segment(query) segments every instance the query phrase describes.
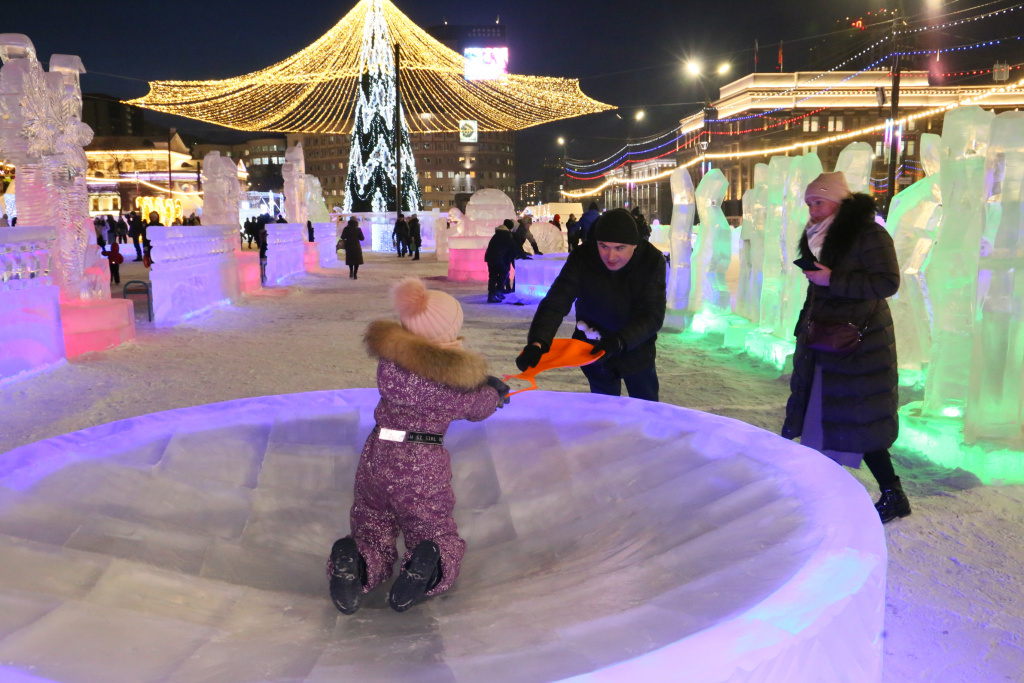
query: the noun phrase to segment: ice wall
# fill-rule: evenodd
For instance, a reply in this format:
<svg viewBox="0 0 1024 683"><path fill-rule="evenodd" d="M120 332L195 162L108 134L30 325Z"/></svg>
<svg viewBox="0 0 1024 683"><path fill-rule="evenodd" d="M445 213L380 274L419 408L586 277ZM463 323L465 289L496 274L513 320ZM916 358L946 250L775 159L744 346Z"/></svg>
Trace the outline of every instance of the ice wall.
<svg viewBox="0 0 1024 683"><path fill-rule="evenodd" d="M691 262L692 283L689 299L689 310L694 313L705 311L714 314L724 314L730 312L730 294L725 276L731 261L731 228L721 208L721 203L728 188L728 181L721 170L712 168L701 180L695 192L696 205L700 220L694 231L696 235Z"/></svg>
<svg viewBox="0 0 1024 683"><path fill-rule="evenodd" d="M154 259L150 276L153 297L154 321L157 326L170 326L178 324L217 305L225 305L237 300L240 294L238 261L236 257L238 242L236 224L226 225L177 226L157 226L148 229L147 236L152 244Z"/></svg>
<svg viewBox="0 0 1024 683"><path fill-rule="evenodd" d="M338 257L337 243L339 238L338 224L333 221L328 221L321 223L314 223L314 230L319 260L319 267L325 268L339 267L341 264Z"/></svg>
<svg viewBox="0 0 1024 683"><path fill-rule="evenodd" d="M783 227L779 245L783 275L783 285L781 306L773 329L776 337L790 339L806 297L807 279L793 261L799 258L799 243L808 221L808 211L804 196L807 186L822 173L823 169L817 154L811 153L793 159L789 167L784 187L783 208Z"/></svg>
<svg viewBox="0 0 1024 683"><path fill-rule="evenodd" d="M59 290L50 274L51 250L56 242L55 228L9 227L0 229L0 382L22 375L44 370L64 361L65 352L61 315Z"/></svg>
<svg viewBox="0 0 1024 683"><path fill-rule="evenodd" d="M670 267L667 298L667 306L669 310L682 311L688 308L690 300L692 242L691 238L696 210L696 200L691 177L688 168L678 168L669 176L673 207L669 236L670 248Z"/></svg>
<svg viewBox="0 0 1024 683"><path fill-rule="evenodd" d="M932 354L927 373L923 411L924 416L962 416L966 407L971 365L964 361L971 357L973 346L975 304L980 257L980 244L986 216L985 167L990 128L994 115L973 104L952 110L945 115L942 137L942 157L939 179L942 190L943 213L930 254L930 270L941 274L941 281L931 281L929 290L934 316Z"/></svg>
<svg viewBox="0 0 1024 683"><path fill-rule="evenodd" d="M268 239L266 276L268 285L280 284L286 278L305 272L305 251L306 227L304 223L300 224L295 223L281 224L267 223Z"/></svg>

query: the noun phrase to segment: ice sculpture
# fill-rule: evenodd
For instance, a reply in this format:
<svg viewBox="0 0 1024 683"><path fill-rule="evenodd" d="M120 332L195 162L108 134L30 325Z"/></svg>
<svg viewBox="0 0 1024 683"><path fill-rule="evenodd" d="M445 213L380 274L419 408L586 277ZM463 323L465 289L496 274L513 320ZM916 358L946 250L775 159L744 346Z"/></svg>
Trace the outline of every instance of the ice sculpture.
<svg viewBox="0 0 1024 683"><path fill-rule="evenodd" d="M457 208L451 208L448 213L448 219L450 226L450 237L459 237L464 236L465 224L466 219L462 211Z"/></svg>
<svg viewBox="0 0 1024 683"><path fill-rule="evenodd" d="M453 218L453 227L460 231L458 237L450 235L448 240L449 258L448 279L456 281L464 281L487 282L487 267L483 257L490 238L494 233L494 229L506 219L516 220L516 212L511 199L504 193L496 189L489 188L475 192L467 204L465 218L451 210L448 217Z"/></svg>
<svg viewBox="0 0 1024 683"><path fill-rule="evenodd" d="M968 394L971 355L973 344L975 304L982 232L985 226L985 166L990 126L994 115L975 105L967 105L952 110L945 115L942 137L943 152L939 180L942 190L943 213L930 254L930 271L941 274L941 281L930 281L929 293L934 314L932 353L928 368L922 414L927 417L963 417Z"/></svg>
<svg viewBox="0 0 1024 683"><path fill-rule="evenodd" d="M668 405L580 393L527 392L483 423L454 422L444 440L452 458L455 518L469 546L454 591L398 617L384 606L386 586L368 594L357 617L337 615L326 594L324 556L334 539L346 533L354 472L363 442L374 426L375 389L354 389L250 398L135 417L23 446L0 459L5 504L0 507L0 594L5 626L0 632L0 680L83 681L390 681L685 681L689 683L878 683L881 677L886 563L885 536L866 490L839 466L808 449L741 422Z"/></svg>
<svg viewBox="0 0 1024 683"><path fill-rule="evenodd" d="M327 223L330 219L330 213L327 208L323 195L322 185L318 177L306 173L305 178L305 204L307 212L307 216L306 220L316 224Z"/></svg>
<svg viewBox="0 0 1024 683"><path fill-rule="evenodd" d="M219 151L212 151L205 155L202 168L203 186L203 225L232 226L237 233L239 225L239 210L240 188L235 162L231 158L222 156Z"/></svg>
<svg viewBox="0 0 1024 683"><path fill-rule="evenodd" d="M282 175L284 180L285 212L287 220L291 223L298 224L304 227L307 221L306 194L306 178L304 156L302 143L298 142L293 146L287 147L285 155L285 162L282 168Z"/></svg>
<svg viewBox="0 0 1024 683"><path fill-rule="evenodd" d="M779 326L779 320L782 306L784 283L787 270L783 247L784 229L784 194L786 181L794 158L782 156L773 156L769 162L765 208L765 227L764 236L765 252L759 327L759 331L774 336Z"/></svg>
<svg viewBox="0 0 1024 683"><path fill-rule="evenodd" d="M157 255L151 273L154 319L156 326L172 326L185 321L216 306L225 305L237 300L240 295L239 269L236 254L239 244L237 223L221 223L193 226L157 226L148 228L147 237L152 242L153 253ZM238 185L231 159L224 158L231 170L231 184Z"/></svg>
<svg viewBox="0 0 1024 683"><path fill-rule="evenodd" d="M781 305L773 334L782 339L792 339L793 331L806 297L807 279L793 261L799 258L799 243L808 221L808 212L804 194L808 185L823 172L823 167L816 153L810 153L793 159L789 167L784 192L783 232L780 237L781 261L784 275Z"/></svg>
<svg viewBox="0 0 1024 683"><path fill-rule="evenodd" d="M566 233L558 229L551 222L533 222L530 227L531 232L537 242L542 254L566 254L568 249ZM524 246L528 251L532 251L530 244L527 242Z"/></svg>
<svg viewBox="0 0 1024 683"><path fill-rule="evenodd" d="M52 55L49 73L43 71L31 41L22 34L0 34L0 149L4 157L18 168L17 198L20 224L27 226L57 226L57 254L53 267L64 300L87 298L89 293L84 286L85 259L88 242L88 193L85 177L87 163L83 147L93 139L92 129L81 121L82 105L79 75L85 71L78 56Z"/></svg>
<svg viewBox="0 0 1024 683"><path fill-rule="evenodd" d="M744 218L741 230L740 276L736 304L736 313L750 321L757 322L759 318L760 302L764 263L764 224L766 213L766 202L768 167L765 163L757 163L754 169L754 186L745 192L742 199Z"/></svg>
<svg viewBox="0 0 1024 683"><path fill-rule="evenodd" d="M680 167L674 170L670 176L670 185L673 206L671 223L669 232L670 252L670 268L667 298L667 308L671 311L682 311L688 308L690 300L691 274L692 233L696 209L696 200L691 176L688 169Z"/></svg>
<svg viewBox="0 0 1024 683"><path fill-rule="evenodd" d="M886 221L886 228L892 232L898 262L901 269L900 287L897 296L890 301L896 336L901 382L915 385L930 357L931 345L931 313L928 295L927 272L930 268L929 254L935 239L938 223L942 215L941 195L938 179L939 161L937 155L940 143L940 136L924 133L920 137L921 156L927 176L906 188L894 197Z"/></svg>
<svg viewBox="0 0 1024 683"><path fill-rule="evenodd" d="M704 175L696 189L695 200L700 221L693 231L696 235L691 262L692 284L690 292L688 310L695 314L706 311L715 315L722 315L730 312L730 294L725 276L731 261L731 228L721 208L721 203L728 188L728 181L721 169L712 169Z"/></svg>
<svg viewBox="0 0 1024 683"><path fill-rule="evenodd" d="M337 243L340 235L337 222L332 219L322 223L314 222L315 241L317 248L320 268L341 267L338 255Z"/></svg>
<svg viewBox="0 0 1024 683"><path fill-rule="evenodd" d="M439 214L434 218L435 256L438 261L449 261L449 256L448 241L450 236L455 235L450 222L450 214ZM457 212L457 209L452 210Z"/></svg>
<svg viewBox="0 0 1024 683"><path fill-rule="evenodd" d="M874 158L874 151L868 142L852 142L842 150L836 162L835 171L843 173L851 192L858 193L870 193L870 175Z"/></svg>
<svg viewBox="0 0 1024 683"><path fill-rule="evenodd" d="M1024 267L1024 215L1022 211L1022 184L1024 180L1024 112L1009 111L998 115L991 122L986 164L984 197L991 197L1000 207L1000 218L990 254L981 259L990 276L990 285L979 306L974 334L969 390L965 415L964 436L967 444L982 439L1019 447L1024 445L1022 430L1022 381L1024 374L1024 284L1018 275Z"/></svg>

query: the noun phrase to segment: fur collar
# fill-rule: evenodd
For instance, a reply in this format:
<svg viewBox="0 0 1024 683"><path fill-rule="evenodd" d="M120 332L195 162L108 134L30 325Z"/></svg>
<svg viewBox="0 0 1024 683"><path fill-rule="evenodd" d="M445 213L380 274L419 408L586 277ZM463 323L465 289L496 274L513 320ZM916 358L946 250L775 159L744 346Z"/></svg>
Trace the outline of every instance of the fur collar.
<svg viewBox="0 0 1024 683"><path fill-rule="evenodd" d="M830 268L834 268L839 261L848 254L867 224L874 225L875 205L874 199L864 193L856 193L842 201L823 243L820 257L817 261ZM809 248L806 233L801 236L799 247L802 256L815 259Z"/></svg>
<svg viewBox="0 0 1024 683"><path fill-rule="evenodd" d="M476 389L485 382L487 375L486 360L481 354L461 349L446 349L406 330L401 324L390 320L377 320L370 324L364 336L364 342L369 353L373 357L391 361L408 371L432 381L462 390Z"/></svg>

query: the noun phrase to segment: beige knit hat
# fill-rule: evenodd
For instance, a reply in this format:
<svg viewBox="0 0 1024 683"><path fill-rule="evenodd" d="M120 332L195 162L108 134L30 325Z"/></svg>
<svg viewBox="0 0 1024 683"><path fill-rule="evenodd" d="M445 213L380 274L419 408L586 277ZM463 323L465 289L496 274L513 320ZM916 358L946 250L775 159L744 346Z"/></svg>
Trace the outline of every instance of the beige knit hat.
<svg viewBox="0 0 1024 683"><path fill-rule="evenodd" d="M809 184L805 192L805 199L813 197L817 197L838 203L852 194L843 173L838 171L831 173L822 173Z"/></svg>
<svg viewBox="0 0 1024 683"><path fill-rule="evenodd" d="M458 336L463 322L463 311L458 301L447 293L435 290L428 290L420 279L408 276L396 284L392 289L392 298L401 323L405 329L443 347L451 347L462 346Z"/></svg>

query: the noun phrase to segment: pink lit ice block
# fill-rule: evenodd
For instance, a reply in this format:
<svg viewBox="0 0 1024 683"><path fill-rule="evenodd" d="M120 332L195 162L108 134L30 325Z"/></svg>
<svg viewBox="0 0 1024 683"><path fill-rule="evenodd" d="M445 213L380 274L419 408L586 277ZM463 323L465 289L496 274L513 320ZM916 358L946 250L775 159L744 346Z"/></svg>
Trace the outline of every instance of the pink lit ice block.
<svg viewBox="0 0 1024 683"><path fill-rule="evenodd" d="M531 260L515 260L515 289L517 294L530 297L543 298L547 293L551 285L565 264L568 254L533 256Z"/></svg>
<svg viewBox="0 0 1024 683"><path fill-rule="evenodd" d="M236 252L236 256L238 263L238 275L240 291L244 294L256 292L262 290L261 275L261 270L259 256L259 251L246 251Z"/></svg>
<svg viewBox="0 0 1024 683"><path fill-rule="evenodd" d="M66 353L69 359L85 353L110 349L135 339L134 303L130 300L124 299L73 300L61 304L61 315Z"/></svg>
<svg viewBox="0 0 1024 683"><path fill-rule="evenodd" d="M303 261L305 272L313 272L320 269L320 257L317 243L312 243L306 242L304 245L304 259Z"/></svg>
<svg viewBox="0 0 1024 683"><path fill-rule="evenodd" d="M0 291L0 382L20 375L47 369L65 360L65 350L59 301L59 288L51 283L13 291Z"/></svg>
<svg viewBox="0 0 1024 683"><path fill-rule="evenodd" d="M334 613L323 568L333 540L348 533L348 512L360 449L374 425L377 390L359 389L254 398L140 416L31 444L0 455L0 487L11 494L0 508L0 602L8 629L0 631L0 679L27 673L51 681L200 681L292 681L535 681L738 683L878 683L881 674L886 554L884 533L866 490L842 468L820 454L742 422L663 404L587 394L528 392L482 423L453 422L444 441L452 456L455 520L468 548L453 590L398 617L384 606L390 581L364 597L362 610L350 618Z"/></svg>
<svg viewBox="0 0 1024 683"><path fill-rule="evenodd" d="M488 278L488 270L484 257L490 237L449 237L448 242L449 251L448 274L448 279L454 281L469 281L486 283Z"/></svg>

